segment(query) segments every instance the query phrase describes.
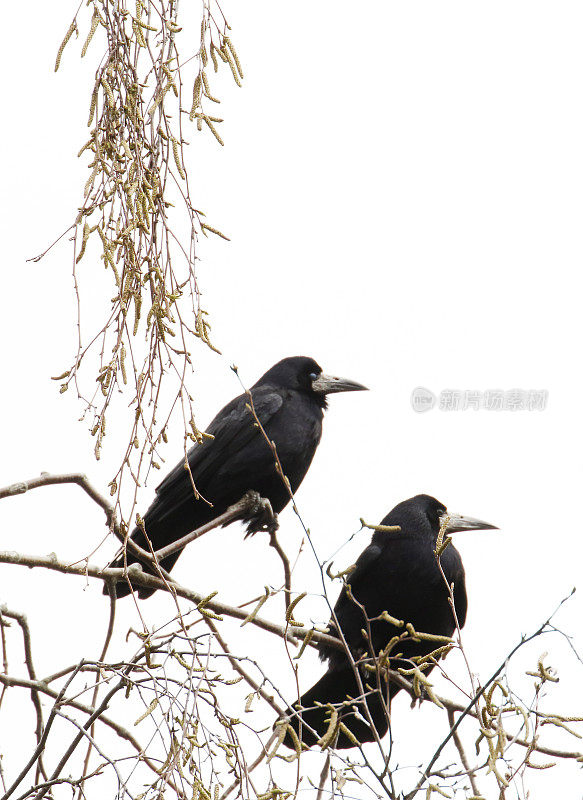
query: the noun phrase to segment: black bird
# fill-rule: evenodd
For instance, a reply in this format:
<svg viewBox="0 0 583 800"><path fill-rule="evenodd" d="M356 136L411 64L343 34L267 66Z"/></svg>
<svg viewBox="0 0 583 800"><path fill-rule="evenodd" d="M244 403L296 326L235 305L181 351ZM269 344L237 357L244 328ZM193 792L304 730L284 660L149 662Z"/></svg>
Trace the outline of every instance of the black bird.
<svg viewBox="0 0 583 800"><path fill-rule="evenodd" d="M146 533L155 551L177 540L223 513L249 490L254 490L269 501L276 515L289 503L289 492L276 469L274 456L265 438L257 426L250 410L248 396L244 393L234 399L219 412L206 430L213 437L193 446L187 455L193 481L202 499L195 499L190 474L181 460L156 489L156 497L143 517ZM269 439L275 443L280 462L294 492L298 489L311 463L321 437L323 412L327 407L326 395L337 392L364 390L366 386L347 379L325 375L315 360L307 357L289 357L278 362L261 377L250 390L255 411ZM130 537L143 549L150 550L141 531L135 528ZM179 556L179 552L162 559L161 566L167 571L171 570ZM129 586L124 582L117 584L117 597L123 597L130 593ZM120 568L125 564L123 552L110 566ZM138 588L140 598L149 597L155 589ZM126 558L129 565L137 560L128 550ZM248 530L253 533L253 521Z"/></svg>
<svg viewBox="0 0 583 800"><path fill-rule="evenodd" d="M492 529L497 527L473 518L449 515L445 506L429 495L418 495L397 505L382 521L382 526L400 526L400 532L375 531L370 544L360 555L347 581L351 595L345 586L334 608L335 616L355 662L361 660L358 669L367 698L367 706L380 739L387 731L387 685L382 678L380 687L375 673L364 669L364 661L370 664L393 637L403 634L405 628L379 618L385 611L394 619L412 624L416 631L450 637L456 628L447 588L435 555L436 543L442 525L446 534L468 530ZM302 713L288 707L289 723L309 748L330 728L331 710L314 704L336 704L341 720L361 744L375 739L362 700L339 707L348 698L362 697L353 669L344 651L320 644L319 651L321 660L328 661L328 671L301 699ZM465 623L467 606L464 569L459 551L450 543L440 556L441 567L449 585L453 583L454 604L460 627ZM425 640L414 640L405 633L406 638L391 649L390 668L412 668L412 658L432 653L441 644ZM337 749L356 746L341 729L336 744ZM401 689L394 681L388 684L389 700ZM336 624L330 621L331 635L338 636ZM289 731L284 741L287 746L294 747ZM370 624L370 643L362 634Z"/></svg>

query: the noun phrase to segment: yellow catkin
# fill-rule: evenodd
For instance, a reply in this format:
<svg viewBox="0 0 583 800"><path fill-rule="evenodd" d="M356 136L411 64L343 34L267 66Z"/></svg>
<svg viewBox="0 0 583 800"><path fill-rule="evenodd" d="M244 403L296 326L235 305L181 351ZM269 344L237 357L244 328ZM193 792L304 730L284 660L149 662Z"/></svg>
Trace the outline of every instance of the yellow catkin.
<svg viewBox="0 0 583 800"><path fill-rule="evenodd" d="M286 621L291 624L293 624L293 613L296 607L302 599L306 596L306 592L303 592L295 598L289 605L286 612Z"/></svg>
<svg viewBox="0 0 583 800"><path fill-rule="evenodd" d="M201 228L203 232L208 231L220 237L227 241L231 241L228 237L218 230L204 223L201 223Z"/></svg>
<svg viewBox="0 0 583 800"><path fill-rule="evenodd" d="M154 711L158 704L158 698L154 698L144 713L134 722L134 726L138 725L142 721Z"/></svg>
<svg viewBox="0 0 583 800"><path fill-rule="evenodd" d="M135 315L133 333L134 337L138 331L141 314L141 306L142 300L141 295L135 295L134 299Z"/></svg>
<svg viewBox="0 0 583 800"><path fill-rule="evenodd" d="M244 75L238 56L230 38L228 37L224 37L223 42L229 49L231 53L233 59L235 63L241 79L243 79Z"/></svg>
<svg viewBox="0 0 583 800"><path fill-rule="evenodd" d="M98 96L99 83L96 83L92 94L90 106L89 115L87 126L90 127L92 123L96 108Z"/></svg>
<svg viewBox="0 0 583 800"><path fill-rule="evenodd" d="M105 91L110 108L113 108L115 104L114 96L111 88L106 78L102 76L101 83Z"/></svg>
<svg viewBox="0 0 583 800"><path fill-rule="evenodd" d="M141 21L137 21L137 25L142 29L149 30L147 31L157 32L158 29L145 23Z"/></svg>
<svg viewBox="0 0 583 800"><path fill-rule="evenodd" d="M338 712L335 708L332 712L327 731L324 734L318 741L317 744L323 750L331 744L336 734L339 716Z"/></svg>
<svg viewBox="0 0 583 800"><path fill-rule="evenodd" d="M215 73L219 72L218 71L218 61L215 52L216 48L215 48L214 44L211 43L210 50L211 58L212 60Z"/></svg>
<svg viewBox="0 0 583 800"><path fill-rule="evenodd" d="M204 115L202 117L209 128L221 146L224 146L224 142L208 116Z"/></svg>
<svg viewBox="0 0 583 800"><path fill-rule="evenodd" d="M190 113L189 118L191 122L194 120L195 114L200 102L202 87L201 75L199 73L194 81L193 92L193 96L192 107Z"/></svg>
<svg viewBox="0 0 583 800"><path fill-rule="evenodd" d="M87 181L84 188L84 197L88 197L92 187L95 179L101 167L99 161L94 167L92 172Z"/></svg>
<svg viewBox="0 0 583 800"><path fill-rule="evenodd" d="M205 72L203 70L202 77L203 83L205 91L206 96L213 102L220 104L220 100L211 94L210 89L209 82Z"/></svg>
<svg viewBox="0 0 583 800"><path fill-rule="evenodd" d="M185 174L181 164L180 157L179 146L178 142L175 137L172 137L172 146L174 158L177 168L181 178L185 181Z"/></svg>
<svg viewBox="0 0 583 800"><path fill-rule="evenodd" d="M56 59L55 66L55 72L58 71L60 64L62 55L65 48L73 33L77 29L76 20L73 20L59 48Z"/></svg>
<svg viewBox="0 0 583 800"><path fill-rule="evenodd" d="M451 796L444 791L438 786L434 784L429 784L426 794L426 800L428 800L432 793L436 793L446 798L451 798Z"/></svg>
<svg viewBox="0 0 583 800"><path fill-rule="evenodd" d="M81 54L81 59L85 56L90 43L99 24L99 16L96 10L94 10L91 22L91 27L82 49Z"/></svg>
<svg viewBox="0 0 583 800"><path fill-rule="evenodd" d="M85 252L86 244L90 234L90 228L87 222L85 222L83 230L81 247L75 263L78 264L82 258Z"/></svg>
<svg viewBox="0 0 583 800"><path fill-rule="evenodd" d="M296 660L300 659L304 652L307 646L310 642L312 638L314 633L314 629L310 629L307 633L303 640L301 647L298 653L293 659Z"/></svg>
<svg viewBox="0 0 583 800"><path fill-rule="evenodd" d="M149 232L149 209L146 195L142 190L138 197L138 201L140 205L142 218L147 229Z"/></svg>
<svg viewBox="0 0 583 800"><path fill-rule="evenodd" d="M91 139L86 143L84 144L82 148L78 151L77 157L80 157L85 150L87 149L91 149L93 144L93 139Z"/></svg>
<svg viewBox="0 0 583 800"><path fill-rule="evenodd" d="M441 517L440 523L440 527L438 535L436 542L436 547L435 551L437 556L441 555L442 550L442 546L444 539L447 539L446 532L447 527L450 521L450 517L447 513Z"/></svg>
<svg viewBox="0 0 583 800"><path fill-rule="evenodd" d="M276 726L276 730L277 736L277 740L272 750L267 759L268 764L275 756L279 747L286 737L287 732L289 731L298 756L300 755L301 749L299 741L294 730L284 722Z"/></svg>
<svg viewBox="0 0 583 800"><path fill-rule="evenodd" d="M141 26L134 19L132 22L132 28L139 46L145 48L147 46L144 38L142 33Z"/></svg>
<svg viewBox="0 0 583 800"><path fill-rule="evenodd" d="M125 362L126 352L124 344L122 342L120 353L120 366L122 374L122 377L124 385L127 385L127 375L125 366Z"/></svg>
<svg viewBox="0 0 583 800"><path fill-rule="evenodd" d="M238 86L241 87L242 85L238 70L230 50L227 46L224 41L219 53L224 55L227 63L228 63L232 73L233 78Z"/></svg>
<svg viewBox="0 0 583 800"><path fill-rule="evenodd" d="M270 593L268 587L266 587L266 591L264 595L260 598L258 602L254 608L246 618L241 622L241 627L254 620L257 614L265 602L269 599Z"/></svg>
<svg viewBox="0 0 583 800"><path fill-rule="evenodd" d="M352 732L344 723L340 722L339 727L339 731L343 733L357 748L361 744L356 737Z"/></svg>
<svg viewBox="0 0 583 800"><path fill-rule="evenodd" d="M154 100L152 107L148 111L148 115L152 116L164 98L168 85L164 89L157 94Z"/></svg>
<svg viewBox="0 0 583 800"><path fill-rule="evenodd" d="M162 67L163 71L167 78L170 85L171 85L174 92L175 96L178 96L178 90L175 83L172 73L166 64L163 64Z"/></svg>

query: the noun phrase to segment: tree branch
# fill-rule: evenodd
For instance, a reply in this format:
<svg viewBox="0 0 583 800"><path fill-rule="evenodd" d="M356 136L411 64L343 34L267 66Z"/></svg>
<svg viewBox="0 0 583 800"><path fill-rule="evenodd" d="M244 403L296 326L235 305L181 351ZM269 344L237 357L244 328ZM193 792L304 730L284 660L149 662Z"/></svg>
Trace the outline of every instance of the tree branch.
<svg viewBox="0 0 583 800"><path fill-rule="evenodd" d="M0 683L8 687L17 687L30 689L49 696L57 701L54 706L68 706L88 715L92 714L95 709L76 700L64 698L64 693L73 678L87 666L83 662L77 666L74 673L60 692L55 691L41 681L33 681L0 674ZM154 772L158 775L155 764L146 756L142 747L129 731L107 715L101 714L98 720L110 728L121 738L129 742L139 755L142 761ZM14 788L20 783L42 750L47 737L54 714L48 720L44 732L42 746L35 751L36 755L30 761L25 772L21 773L18 782L14 784Z"/></svg>
<svg viewBox="0 0 583 800"><path fill-rule="evenodd" d="M0 551L0 563L10 564L32 568L39 567L67 574L95 578L105 581L121 582L129 578L133 585L169 591L164 581L143 571L139 565L133 565L126 571L120 568L102 568L88 564L83 566L71 565L59 560L54 553L44 556L33 556L7 551ZM177 595L198 605L204 601L201 613L208 609L219 615L224 615L242 620L247 619L249 615L242 609L225 604L213 598L209 600L202 595L172 581L169 586ZM286 627L257 616L247 622L285 639L296 645L299 643L299 637ZM315 647L319 641L337 649L343 650L342 642L332 636L314 630L309 645Z"/></svg>
<svg viewBox="0 0 583 800"><path fill-rule="evenodd" d="M473 771L470 767L458 730L456 728L453 733L453 739L460 756L460 759L469 779L473 795L480 798L482 795L477 785L476 779ZM450 727L453 731L455 724L455 720L454 711L448 708L447 713Z"/></svg>
<svg viewBox="0 0 583 800"><path fill-rule="evenodd" d="M238 501L232 505L222 514L207 523L157 551L151 553L138 546L134 541L126 536L118 525L114 508L108 500L94 488L85 475L81 473L68 473L57 475L42 473L39 477L15 483L0 489L0 500L22 494L36 488L53 485L76 484L104 511L109 529L129 550L143 562L154 565L160 569L158 562L181 550L188 544L215 528L226 525L231 522L249 517L257 517L262 519L262 525L272 533L271 543L276 549L283 561L287 588L289 581L289 561L286 568L286 557L277 544L272 543L277 525L277 516L273 513L270 502L254 491L249 491ZM168 579L168 574L162 571L163 575Z"/></svg>
<svg viewBox="0 0 583 800"><path fill-rule="evenodd" d="M16 611L12 611L4 605L0 608L0 620L3 616L16 620L21 629L23 637L25 661L29 676L32 682L36 682L36 675L33 662L32 653L31 637L27 619L25 615ZM35 710L37 722L35 733L38 746L42 740L44 726L42 708L37 690L31 687L31 697ZM42 755L40 755L38 761L39 771L43 778L47 779L47 777L42 760Z"/></svg>
<svg viewBox="0 0 583 800"><path fill-rule="evenodd" d="M115 522L115 512L113 507L108 500L95 489L89 482L86 476L81 473L73 473L54 475L44 472L38 477L25 481L15 483L0 489L0 500L7 497L11 497L26 493L30 490L45 486L67 484L74 484L80 486L94 502L95 502L105 511L107 524L110 526Z"/></svg>
<svg viewBox="0 0 583 800"><path fill-rule="evenodd" d="M273 524L277 524L276 518L272 511L269 501L263 498L256 491L248 491L238 502L230 506L226 511L209 522L163 548L156 551L153 557L160 561L181 550L188 544L214 528L227 525L231 522L251 516L251 517L269 515ZM150 562L154 558L148 554Z"/></svg>

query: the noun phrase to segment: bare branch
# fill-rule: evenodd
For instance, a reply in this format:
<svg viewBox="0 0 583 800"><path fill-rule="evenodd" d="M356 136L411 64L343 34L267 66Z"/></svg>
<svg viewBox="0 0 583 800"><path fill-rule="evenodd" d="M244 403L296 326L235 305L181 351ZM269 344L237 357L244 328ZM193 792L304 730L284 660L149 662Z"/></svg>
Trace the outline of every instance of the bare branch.
<svg viewBox="0 0 583 800"><path fill-rule="evenodd" d="M32 655L32 649L30 631L27 620L25 615L15 611L11 611L5 605L0 608L0 621L3 616L17 621L22 631L23 636L25 661L31 682L36 682L36 677ZM43 733L43 717L41 703L36 689L31 688L31 697L35 710L37 722L35 733L38 746L41 741ZM47 778L42 761L42 756L39 756L39 770L43 777Z"/></svg>
<svg viewBox="0 0 583 800"><path fill-rule="evenodd" d="M455 717L452 709L447 709L448 720L453 733L453 740L459 753L460 759L469 779L473 794L477 797L482 796L477 784L474 772L470 767L459 733L457 729L454 730L455 724Z"/></svg>
<svg viewBox="0 0 583 800"><path fill-rule="evenodd" d="M128 577L137 586L156 589L169 590L164 581L143 571L138 565L133 565L127 569L127 577L123 569L101 568L89 564L81 566L71 565L58 560L55 554L44 556L31 556L8 551L0 551L0 563L10 564L32 568L39 567L66 574L95 578L105 581L123 582ZM177 595L198 605L205 601L204 607L219 615L224 615L243 620L247 619L249 615L242 609L222 603L213 598L209 600L201 594L182 586L173 580L170 585L172 590ZM282 626L257 616L247 622L285 639L295 645L299 644L298 637L286 626ZM313 646L321 642L338 649L343 649L341 644L335 637L315 631L308 645Z"/></svg>
<svg viewBox="0 0 583 800"><path fill-rule="evenodd" d="M108 526L112 526L115 521L115 512L113 507L108 500L95 489L90 483L85 475L81 473L73 473L54 475L44 472L40 476L28 480L15 483L0 489L0 500L9 497L16 496L37 488L53 485L68 484L75 484L79 486L104 510Z"/></svg>

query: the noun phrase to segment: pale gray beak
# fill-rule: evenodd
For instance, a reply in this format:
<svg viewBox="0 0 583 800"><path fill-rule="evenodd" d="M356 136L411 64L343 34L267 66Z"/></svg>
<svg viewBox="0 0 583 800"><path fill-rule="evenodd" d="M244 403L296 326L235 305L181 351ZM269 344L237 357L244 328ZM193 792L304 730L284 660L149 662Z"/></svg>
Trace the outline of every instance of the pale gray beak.
<svg viewBox="0 0 583 800"><path fill-rule="evenodd" d="M498 527L478 519L466 516L450 514L445 514L440 519L440 524L444 516L449 518L445 532L447 534L464 531L498 529Z"/></svg>
<svg viewBox="0 0 583 800"><path fill-rule="evenodd" d="M359 383L345 378L328 375L321 373L312 383L312 387L315 392L322 394L338 393L341 392L368 390L367 387Z"/></svg>

